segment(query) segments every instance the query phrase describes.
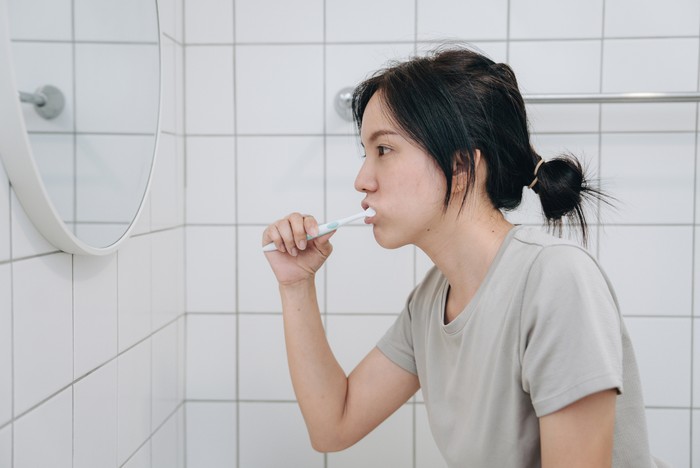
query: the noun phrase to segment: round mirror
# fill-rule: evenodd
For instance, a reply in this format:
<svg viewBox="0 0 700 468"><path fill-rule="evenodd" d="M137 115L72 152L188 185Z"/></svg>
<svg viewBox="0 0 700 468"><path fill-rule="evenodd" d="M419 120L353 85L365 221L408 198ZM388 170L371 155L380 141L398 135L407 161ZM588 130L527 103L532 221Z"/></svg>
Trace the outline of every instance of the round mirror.
<svg viewBox="0 0 700 468"><path fill-rule="evenodd" d="M0 154L14 190L21 204L40 232L57 247L70 253L103 254L111 252L127 237L140 212L150 181L158 137L161 90L160 37L156 0L0 0Z"/></svg>

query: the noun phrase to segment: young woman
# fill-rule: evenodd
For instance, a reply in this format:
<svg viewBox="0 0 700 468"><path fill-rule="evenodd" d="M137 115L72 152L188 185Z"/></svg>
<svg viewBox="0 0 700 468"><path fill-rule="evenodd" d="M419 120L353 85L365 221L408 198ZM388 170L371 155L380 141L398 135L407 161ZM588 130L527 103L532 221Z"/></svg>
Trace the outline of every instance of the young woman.
<svg viewBox="0 0 700 468"><path fill-rule="evenodd" d="M265 254L277 278L282 299L287 353L294 388L315 450L340 451L361 439L422 388L434 439L450 467L617 467L644 468L659 466L649 452L639 378L632 348L612 287L594 258L581 247L548 234L508 223L502 212L519 206L524 186L538 193L549 225L561 229L563 217L569 217L587 235L582 201L600 196L586 181L580 164L569 156L545 161L531 148L524 104L511 68L469 50L457 48L438 52L387 68L355 88L353 111L366 155L354 187L366 195L361 206L375 208L376 215L364 220L371 224L376 241L387 249L412 244L423 250L435 265L409 297L397 321L348 377L338 365L326 339L316 299L314 276L331 253L330 234L307 242L306 236L318 232L315 218L295 212L266 228L262 243L274 242L278 250Z"/></svg>

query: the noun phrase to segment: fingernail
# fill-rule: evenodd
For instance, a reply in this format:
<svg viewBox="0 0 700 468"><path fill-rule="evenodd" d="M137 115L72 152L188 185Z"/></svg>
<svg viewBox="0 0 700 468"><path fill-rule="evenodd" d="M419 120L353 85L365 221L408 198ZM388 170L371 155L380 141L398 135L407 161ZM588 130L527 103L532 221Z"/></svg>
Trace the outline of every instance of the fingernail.
<svg viewBox="0 0 700 468"><path fill-rule="evenodd" d="M307 240L301 240L298 244L298 246L300 250L304 250L305 249L307 244L306 241Z"/></svg>
<svg viewBox="0 0 700 468"><path fill-rule="evenodd" d="M292 256L297 256L297 252L298 253L296 248L292 248L290 253L291 253Z"/></svg>

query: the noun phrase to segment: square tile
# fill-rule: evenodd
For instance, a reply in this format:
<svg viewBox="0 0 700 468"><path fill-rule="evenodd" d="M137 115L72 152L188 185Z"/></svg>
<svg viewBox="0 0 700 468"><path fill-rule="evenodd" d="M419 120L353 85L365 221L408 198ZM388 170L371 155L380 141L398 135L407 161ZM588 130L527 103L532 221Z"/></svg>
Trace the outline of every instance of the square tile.
<svg viewBox="0 0 700 468"><path fill-rule="evenodd" d="M413 43L401 44L330 44L326 46L325 76L326 84L325 88L326 132L331 134L335 133L357 135L357 130L354 123L340 116L336 109L336 95L343 89L356 86L362 81L370 76L376 71L384 68L393 60L405 60L414 55L415 48ZM330 155L334 154L329 151Z"/></svg>
<svg viewBox="0 0 700 468"><path fill-rule="evenodd" d="M689 433L691 433L690 420L690 409L647 409L646 414L649 434L650 452L656 457L673 467L683 467L690 466L690 442Z"/></svg>
<svg viewBox="0 0 700 468"><path fill-rule="evenodd" d="M292 45L248 46L236 46L236 67L237 133L242 134L322 134L323 128L323 47L319 45ZM217 88L217 102L221 102L220 92Z"/></svg>
<svg viewBox="0 0 700 468"><path fill-rule="evenodd" d="M56 468L73 468L72 451L72 389L68 388L14 422L14 468L21 468L49 467Z"/></svg>
<svg viewBox="0 0 700 468"><path fill-rule="evenodd" d="M235 34L237 43L256 42L320 42L324 40L324 0L275 0L262 3L251 0L236 0Z"/></svg>
<svg viewBox="0 0 700 468"><path fill-rule="evenodd" d="M187 400L232 400L236 398L237 335L235 315L187 315Z"/></svg>
<svg viewBox="0 0 700 468"><path fill-rule="evenodd" d="M324 466L324 456L312 449L300 409L296 403L246 403L239 403L239 460L240 466L250 467L269 468L285 466L302 466L306 468L320 468ZM270 451L269 447L276 447Z"/></svg>
<svg viewBox="0 0 700 468"><path fill-rule="evenodd" d="M186 316L182 315L177 321L178 327L177 345L178 379L177 385L178 387L178 401L184 401L186 394L186 371L185 373L186 365Z"/></svg>
<svg viewBox="0 0 700 468"><path fill-rule="evenodd" d="M43 86L50 85L59 89L64 97L64 109L58 116L52 119L45 119L36 112L34 106L28 103L22 104L22 111L27 131L73 132L74 128L75 111L74 104L74 97L73 52L70 43L31 43L12 43L12 49L14 70L17 89L24 92L33 93Z"/></svg>
<svg viewBox="0 0 700 468"><path fill-rule="evenodd" d="M72 264L70 255L61 253L13 263L13 285L14 369L14 414L20 414L71 382L73 375L72 284Z"/></svg>
<svg viewBox="0 0 700 468"><path fill-rule="evenodd" d="M116 356L118 347L118 288L117 253L106 256L74 256L73 261L73 289L74 367L74 378L80 377Z"/></svg>
<svg viewBox="0 0 700 468"><path fill-rule="evenodd" d="M175 0L157 0L159 24L159 28L162 34L179 41L179 39L176 33L176 11L177 5ZM161 37L161 41L165 38Z"/></svg>
<svg viewBox="0 0 700 468"><path fill-rule="evenodd" d="M421 41L425 40L458 38L462 40L503 40L507 38L508 0L489 1L469 0L458 2L447 0L417 0L417 39ZM382 23L376 27L384 30Z"/></svg>
<svg viewBox="0 0 700 468"><path fill-rule="evenodd" d="M157 13L156 2L145 2L138 0L125 0L118 2L113 2L109 0L74 0L74 22L75 38L80 41L108 41L131 42L154 42L158 40Z"/></svg>
<svg viewBox="0 0 700 468"><path fill-rule="evenodd" d="M582 132L593 133L599 131L600 115L600 105L596 104L560 104L526 104L529 126L531 132L558 132L565 133ZM525 97L527 103L527 93Z"/></svg>
<svg viewBox="0 0 700 468"><path fill-rule="evenodd" d="M0 427L9 421L13 418L12 407L12 389L13 385L12 374L12 294L12 276L10 264L4 264L0 266Z"/></svg>
<svg viewBox="0 0 700 468"><path fill-rule="evenodd" d="M421 404L415 404L415 424L416 438L415 442L416 460L416 468L447 468L447 464L436 444L431 432L425 405Z"/></svg>
<svg viewBox="0 0 700 468"><path fill-rule="evenodd" d="M390 466L411 466L413 459L413 410L412 405L405 405L400 408L363 439L351 447L343 451L328 454L328 468L349 468L361 466L368 468L378 468Z"/></svg>
<svg viewBox="0 0 700 468"><path fill-rule="evenodd" d="M74 462L74 468L87 468L115 466L117 457L117 399L118 395L117 372L117 362L114 360L85 377L74 385L74 438L73 442Z"/></svg>
<svg viewBox="0 0 700 468"><path fill-rule="evenodd" d="M244 400L294 400L295 396L292 386L286 354L283 320L281 315L239 315L239 348L240 352L239 363L239 399Z"/></svg>
<svg viewBox="0 0 700 468"><path fill-rule="evenodd" d="M154 431L170 417L180 402L178 398L178 359L177 352L178 324L174 322L165 328L152 335L152 362L151 366L152 396L152 409L151 430Z"/></svg>
<svg viewBox="0 0 700 468"><path fill-rule="evenodd" d="M384 313L399 314L403 308L407 297L413 287L414 256L412 248L408 247L392 250L383 249L376 243L369 228L362 226L349 226L344 228L333 237L334 251L326 264L327 272L327 304L329 313Z"/></svg>
<svg viewBox="0 0 700 468"><path fill-rule="evenodd" d="M151 273L151 255L152 249L150 236L138 236L130 239L122 245L117 254L118 270L118 342L120 352L126 349L149 335L151 331L152 300Z"/></svg>
<svg viewBox="0 0 700 468"><path fill-rule="evenodd" d="M641 377L642 388L645 404L651 407L655 406L677 408L686 408L690 407L691 367L691 318L636 318L627 317L625 321L634 347Z"/></svg>
<svg viewBox="0 0 700 468"><path fill-rule="evenodd" d="M188 44L205 43L221 43L232 44L234 39L234 32L233 28L234 16L234 0L197 0L196 2L187 0L184 4L185 24L185 39Z"/></svg>
<svg viewBox="0 0 700 468"><path fill-rule="evenodd" d="M187 447L186 454L188 467L229 468L237 464L237 443L236 404L220 402L212 403L188 402L186 406L187 428ZM277 452L277 447L273 451L268 444L264 452ZM242 466L261 466L256 463Z"/></svg>
<svg viewBox="0 0 700 468"><path fill-rule="evenodd" d="M608 192L616 198L614 210L605 210L603 214L607 222L630 223L691 223L693 219L694 178L695 162L695 135L691 133L654 133L652 134L603 134L601 146L601 177ZM659 164L659 154L664 154L664 164Z"/></svg>
<svg viewBox="0 0 700 468"><path fill-rule="evenodd" d="M234 134L234 58L233 46L187 46L185 50L185 89L186 133L191 134Z"/></svg>
<svg viewBox="0 0 700 468"><path fill-rule="evenodd" d="M159 106L159 73L160 59L157 45L139 44L83 44L75 45L76 129L82 132L93 132L155 134L157 129Z"/></svg>
<svg viewBox="0 0 700 468"><path fill-rule="evenodd" d="M415 27L416 23L416 13L415 2L408 0L357 0L352 4L352 8L348 8L348 3L341 0L330 0L325 2L325 18L326 40L330 42L373 42L396 41L414 41L416 37Z"/></svg>
<svg viewBox="0 0 700 468"><path fill-rule="evenodd" d="M11 39L38 40L71 40L72 34L72 15L71 0L10 0L8 4L8 14L10 18L10 35Z"/></svg>
<svg viewBox="0 0 700 468"><path fill-rule="evenodd" d="M234 227L189 227L186 232L186 308L187 312L236 312L237 283L236 264L237 260L236 251L236 231Z"/></svg>
<svg viewBox="0 0 700 468"><path fill-rule="evenodd" d="M238 204L238 223L268 224L293 212L313 215L321 219L323 215L324 170L323 155L323 137L238 137L238 166L237 181L239 197ZM266 161L261 165L261 159Z"/></svg>
<svg viewBox="0 0 700 468"><path fill-rule="evenodd" d="M282 313L282 308L278 283L273 272L260 247L262 235L265 227L256 227L240 226L238 230L240 250L238 264L241 271L245 270L246 274L239 277L239 312L253 312ZM323 312L325 305L325 265L316 274L316 290L319 307Z"/></svg>
<svg viewBox="0 0 700 468"><path fill-rule="evenodd" d="M335 356L345 373L349 375L366 356L370 352L374 349L377 343L396 320L396 316L363 316L329 315L326 319L327 338Z"/></svg>
<svg viewBox="0 0 700 468"><path fill-rule="evenodd" d="M523 94L554 93L598 93L600 88L601 54L600 40L587 40L585 41L532 41L514 42L510 44L509 64L516 73L520 89Z"/></svg>
<svg viewBox="0 0 700 468"><path fill-rule="evenodd" d="M234 224L236 220L236 171L235 138L222 136L218 137L196 137L192 136L187 138L187 176L186 203L187 223L192 224Z"/></svg>
<svg viewBox="0 0 700 468"><path fill-rule="evenodd" d="M118 426L117 458L119 467L151 436L151 373L151 340L145 340L118 357Z"/></svg>
<svg viewBox="0 0 700 468"><path fill-rule="evenodd" d="M603 0L587 1L583 0L563 2L555 0L525 0L510 3L510 39L537 39L550 38L554 39L569 38L600 38L602 34Z"/></svg>
<svg viewBox="0 0 700 468"><path fill-rule="evenodd" d="M158 230L172 228L183 224L184 206L183 202L184 183L180 184L179 169L179 157L177 151L177 136L161 133L159 137L158 153L153 170L150 190L151 204L151 229Z"/></svg>
<svg viewBox="0 0 700 468"><path fill-rule="evenodd" d="M184 293L185 289L184 266L184 228L152 233L152 272L151 276L152 312L152 329L156 330L171 322L177 317L184 313Z"/></svg>
<svg viewBox="0 0 700 468"><path fill-rule="evenodd" d="M664 3L663 6L652 0L616 0L606 2L605 11L605 37L683 36L697 36L698 32L697 18L700 14L700 4L691 0L672 0Z"/></svg>
<svg viewBox="0 0 700 468"><path fill-rule="evenodd" d="M693 238L692 227L653 226L626 227L622 226L604 226L601 233L600 250L600 260L608 275L616 291L622 313L626 315L677 316L691 316L692 274L693 260L689 254L692 250ZM644 261L640 261L640 252L644 252Z"/></svg>
<svg viewBox="0 0 700 468"><path fill-rule="evenodd" d="M634 39L606 40L604 44L602 91L606 93L655 92L674 92L693 91L697 90L698 70L698 39Z"/></svg>

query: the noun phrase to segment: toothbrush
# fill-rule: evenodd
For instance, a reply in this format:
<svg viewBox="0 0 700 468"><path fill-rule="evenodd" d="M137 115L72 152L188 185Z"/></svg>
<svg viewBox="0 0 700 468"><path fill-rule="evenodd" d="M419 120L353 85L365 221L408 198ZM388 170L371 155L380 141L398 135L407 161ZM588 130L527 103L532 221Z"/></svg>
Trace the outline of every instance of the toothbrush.
<svg viewBox="0 0 700 468"><path fill-rule="evenodd" d="M338 220L323 224L318 226L318 234L314 236L307 235L307 240L310 240L322 236L331 232L346 224L361 218L375 216L377 211L370 207L364 211L348 217L342 218ZM278 250L274 243L269 243L262 248L265 253Z"/></svg>

